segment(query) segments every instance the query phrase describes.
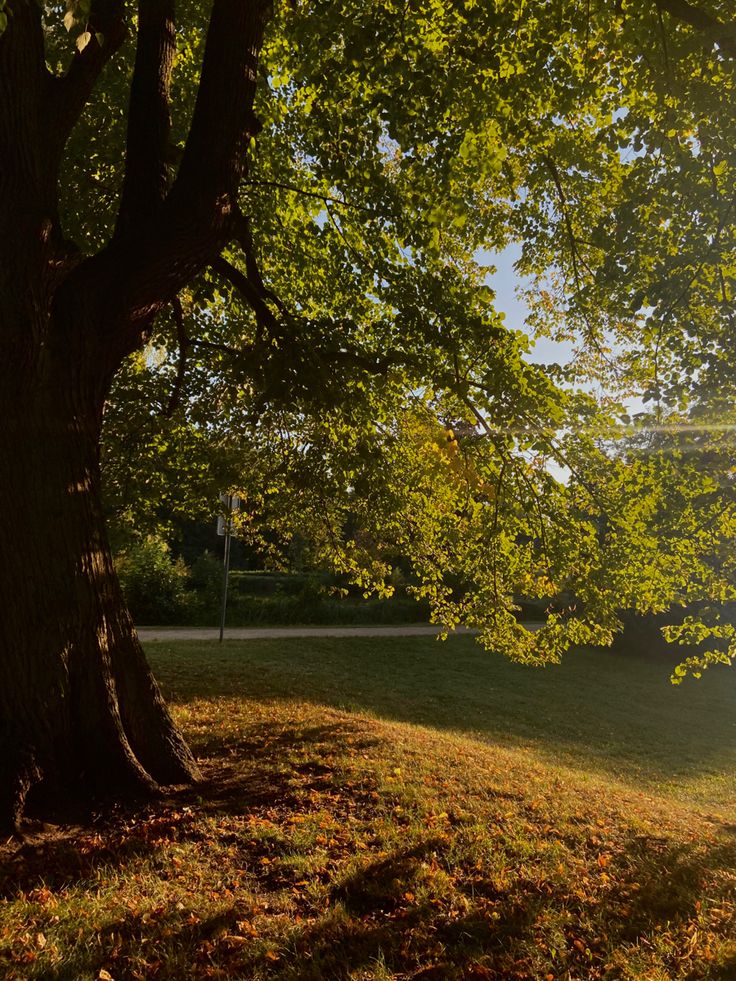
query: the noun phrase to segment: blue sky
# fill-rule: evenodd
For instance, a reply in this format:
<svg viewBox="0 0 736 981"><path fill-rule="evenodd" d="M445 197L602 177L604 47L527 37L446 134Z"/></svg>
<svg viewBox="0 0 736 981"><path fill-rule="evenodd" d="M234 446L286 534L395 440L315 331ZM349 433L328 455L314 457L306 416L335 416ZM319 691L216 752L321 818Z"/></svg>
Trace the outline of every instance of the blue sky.
<svg viewBox="0 0 736 981"><path fill-rule="evenodd" d="M501 253L494 255L487 253L483 255L482 261L496 266L496 272L488 277L488 283L496 292L495 308L506 314L506 324L511 328L524 330L525 321L528 311L526 304L516 294L517 287L524 285L525 281L514 269L514 263L519 259L521 252L521 245L515 244L508 247ZM546 338L540 338L536 343L527 360L537 363L564 363L569 360L573 346L567 342L556 342Z"/></svg>

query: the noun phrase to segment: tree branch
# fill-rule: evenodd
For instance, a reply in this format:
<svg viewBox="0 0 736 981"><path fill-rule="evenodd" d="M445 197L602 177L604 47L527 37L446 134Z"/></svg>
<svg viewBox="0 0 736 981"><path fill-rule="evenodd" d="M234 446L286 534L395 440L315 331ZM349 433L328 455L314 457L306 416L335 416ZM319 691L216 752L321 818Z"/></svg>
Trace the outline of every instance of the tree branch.
<svg viewBox="0 0 736 981"><path fill-rule="evenodd" d="M271 180L248 180L246 185L258 187L268 187L285 190L300 195L335 204L352 209L363 211L368 213L372 213L372 209L367 206L348 201L343 198L330 195L321 192L303 188L283 182Z"/></svg>
<svg viewBox="0 0 736 981"><path fill-rule="evenodd" d="M721 51L731 58L736 58L736 20L725 24L708 12L686 0L655 0L656 6L681 21L688 24L708 36L712 43L717 44Z"/></svg>
<svg viewBox="0 0 736 981"><path fill-rule="evenodd" d="M47 106L47 131L49 135L50 149L56 161L60 160L66 142L86 104L105 65L120 47L127 35L124 0L92 0L89 18L85 29L92 36L81 51L76 51L65 75L60 78L51 76Z"/></svg>
<svg viewBox="0 0 736 981"><path fill-rule="evenodd" d="M233 237L244 253L247 276L253 286L257 289L264 300L271 300L285 319L290 319L291 316L286 306L276 293L266 287L261 274L256 254L252 235L250 219L237 208L233 215Z"/></svg>
<svg viewBox="0 0 736 981"><path fill-rule="evenodd" d="M184 322L184 316L181 301L177 295L172 302L177 334L178 350L177 372L171 394L163 414L165 418L170 418L178 407L180 403L186 369L187 353L191 343L187 335Z"/></svg>
<svg viewBox="0 0 736 981"><path fill-rule="evenodd" d="M245 256L247 276L262 294L267 291L261 275L255 253L255 248L252 236L250 219L238 209L234 215L234 239L240 246Z"/></svg>
<svg viewBox="0 0 736 981"><path fill-rule="evenodd" d="M271 6L265 0L214 0L196 105L178 176L153 220L123 236L114 236L110 244L95 256L81 263L55 295L63 344L68 349L75 322L96 323L100 370L112 372L127 354L139 346L157 312L202 270L213 262L232 236L237 186L244 171L246 149L259 128L253 109L259 55ZM79 339L86 348L91 340Z"/></svg>
<svg viewBox="0 0 736 981"><path fill-rule="evenodd" d="M10 5L6 24L0 38L0 285L18 275L18 266L25 247L38 238L39 226L43 220L44 170L42 111L47 72L44 59L43 32L40 7L32 2L17 2ZM22 274L27 282L28 269Z"/></svg>
<svg viewBox="0 0 736 981"><path fill-rule="evenodd" d="M40 309L42 304L41 253L46 246L49 229L45 220L43 167L44 163L43 136L40 118L46 75L40 7L34 3L10 3L4 31L0 35L0 293L5 299L4 315L0 320L0 389L5 394L25 391L41 349L42 333L38 321L28 316L26 298L33 298ZM8 307L7 297L18 297Z"/></svg>
<svg viewBox="0 0 736 981"><path fill-rule="evenodd" d="M169 186L169 170L167 162L171 124L169 105L170 82L176 47L174 15L174 0L139 0L137 48L129 101L125 174L116 230L116 234L124 233L140 221L149 222L159 211Z"/></svg>
<svg viewBox="0 0 736 981"><path fill-rule="evenodd" d="M7 22L0 36L0 186L6 194L11 190L6 183L23 177L29 191L33 184L39 185L40 167L38 153L41 134L40 117L47 74L44 58L43 31L40 10L34 3L20 2L11 4L5 17Z"/></svg>
<svg viewBox="0 0 736 981"><path fill-rule="evenodd" d="M246 153L250 141L262 128L252 109L256 90L258 60L271 7L270 0L215 0L208 30L202 73L190 129L177 178L170 196L173 203L188 199L194 193L208 208L225 197L229 197L221 203L230 212L236 198L237 185L245 173Z"/></svg>
<svg viewBox="0 0 736 981"><path fill-rule="evenodd" d="M266 303L263 294L252 280L220 255L210 263L211 268L233 285L253 310L260 326L272 334L278 333L278 326L275 316Z"/></svg>
<svg viewBox="0 0 736 981"><path fill-rule="evenodd" d="M190 341L191 346L195 348L202 348L205 350L215 351L219 353L223 353L235 357L240 357L245 354L250 353L250 349L242 349L229 345L208 341L195 339Z"/></svg>
<svg viewBox="0 0 736 981"><path fill-rule="evenodd" d="M588 312L585 294L585 286L580 271L581 265L590 277L592 282L595 278L595 274L580 250L570 214L568 201L562 183L558 168L553 158L546 154L542 154L541 158L552 178L559 201L559 210L563 220L569 243L572 268L576 294L579 299L579 310L583 318L588 334L587 340L594 346L598 354L610 367L615 368L613 363L604 350L598 337L598 331L592 323Z"/></svg>

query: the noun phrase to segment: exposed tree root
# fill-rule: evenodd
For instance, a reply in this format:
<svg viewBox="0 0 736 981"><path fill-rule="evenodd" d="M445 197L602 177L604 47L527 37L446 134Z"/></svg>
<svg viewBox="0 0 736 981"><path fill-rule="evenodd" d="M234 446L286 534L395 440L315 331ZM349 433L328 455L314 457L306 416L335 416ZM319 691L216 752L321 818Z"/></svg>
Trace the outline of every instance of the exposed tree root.
<svg viewBox="0 0 736 981"><path fill-rule="evenodd" d="M29 750L10 745L6 740L6 745L0 748L2 759L0 763L0 835L7 837L16 837L22 839L22 820L28 794L32 787L41 781L42 773L35 760L34 754Z"/></svg>

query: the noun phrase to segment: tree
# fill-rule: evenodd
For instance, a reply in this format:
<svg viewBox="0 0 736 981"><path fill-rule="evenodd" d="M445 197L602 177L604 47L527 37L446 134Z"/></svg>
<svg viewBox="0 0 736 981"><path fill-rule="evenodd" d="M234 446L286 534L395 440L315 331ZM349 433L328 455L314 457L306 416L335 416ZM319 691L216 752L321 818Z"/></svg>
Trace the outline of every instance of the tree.
<svg viewBox="0 0 736 981"><path fill-rule="evenodd" d="M176 41L171 4L144 4L140 12L136 62L130 89L125 174L115 228L106 246L84 257L64 238L59 211L60 169L66 145L103 68L124 40L126 12L122 4L101 2L82 13L86 28L65 74L58 78L45 65L43 11L33 2L10 3L0 46L0 154L4 166L0 202L3 437L2 552L3 597L0 720L2 770L0 812L5 823L17 824L30 785L42 779L51 789L84 780L96 788L154 788L157 783L196 779L197 766L171 719L148 668L120 596L102 520L99 486L99 437L103 406L113 375L126 355L139 347L157 313L231 239L235 217L233 194L244 169L244 147L259 128L253 112L257 63L267 16L266 4L219 3L213 8L197 103L175 182L168 183L169 88Z"/></svg>
<svg viewBox="0 0 736 981"><path fill-rule="evenodd" d="M627 6L495 3L294 4L271 9L263 0L213 0L203 45L202 9L185 3L176 22L172 0L140 0L136 18L123 0L92 0L42 8L32 0L5 0L0 13L0 401L2 407L0 690L0 821L17 827L29 788L127 790L197 779L197 765L173 724L141 651L114 574L100 500L99 444L104 404L124 359L153 340L179 351L169 407L212 419L183 393L186 364L204 381L216 380L221 415L266 440L280 432L301 457L329 447L341 462L348 444L368 463L377 447L388 451L398 475L453 474L439 503L425 508L431 493L407 498L427 587L451 622L450 595L436 570L439 553L464 554L459 537L477 535L478 601L465 612L472 623L492 615L491 639L528 644L514 629L508 598L519 579L546 596L556 590L544 569L587 568L595 534L576 498L551 481L544 462L551 454L571 463L557 433L592 411L523 361L524 339L495 314L477 251L527 238L529 268L548 269L560 228L575 278L584 270L566 182L583 182L578 223L603 216L614 197L620 215L628 202L620 154L596 148L650 140L664 122L678 128L691 110L684 98L667 93L665 114L646 109L661 94L635 78L647 56L641 36L667 13L677 20L674 36L708 51L706 96L726 79L733 35L716 8L662 0L635 14ZM539 641L555 654L575 640L611 634L613 602L609 595L588 634L574 618L553 620ZM454 463L454 433L436 453L438 414L446 431L471 427L467 464ZM550 551L544 531L554 508L581 518L553 523L561 538ZM345 487L349 466L321 464L325 486ZM641 207L623 226L645 236L651 216ZM629 124L620 122L621 91L633 92ZM587 317L582 281L569 302ZM710 201L710 188L694 182L700 200ZM632 264L613 269L623 281ZM663 157L665 172L682 166ZM513 571L500 578L502 557Z"/></svg>

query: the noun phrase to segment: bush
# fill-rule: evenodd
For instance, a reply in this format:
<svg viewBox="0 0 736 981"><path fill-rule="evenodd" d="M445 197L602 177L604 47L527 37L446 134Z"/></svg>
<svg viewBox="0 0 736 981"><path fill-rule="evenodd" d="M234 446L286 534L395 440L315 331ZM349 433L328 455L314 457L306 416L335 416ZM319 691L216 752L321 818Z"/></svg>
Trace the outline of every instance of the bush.
<svg viewBox="0 0 736 981"><path fill-rule="evenodd" d="M186 566L181 558L173 560L168 545L156 536L149 536L134 543L118 556L116 566L125 598L136 623L161 624L171 624L185 621L188 617L189 595L186 590L189 574Z"/></svg>
<svg viewBox="0 0 736 981"><path fill-rule="evenodd" d="M348 596L339 598L331 595L330 587L335 578L326 572L289 573L247 572L232 570L230 576L227 616L227 626L379 624L426 622L429 615L427 605L400 594L389 599L363 599L357 586L350 588ZM182 558L174 560L166 543L155 536L138 539L118 555L116 565L125 597L136 623L147 624L215 627L219 622L223 573L222 560L206 551L194 561L190 572Z"/></svg>
<svg viewBox="0 0 736 981"><path fill-rule="evenodd" d="M209 551L205 551L192 564L190 576L191 584L197 595L198 600L204 609L218 609L221 602L223 579L223 561Z"/></svg>

